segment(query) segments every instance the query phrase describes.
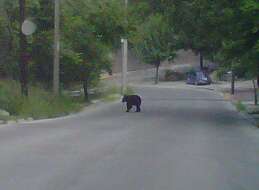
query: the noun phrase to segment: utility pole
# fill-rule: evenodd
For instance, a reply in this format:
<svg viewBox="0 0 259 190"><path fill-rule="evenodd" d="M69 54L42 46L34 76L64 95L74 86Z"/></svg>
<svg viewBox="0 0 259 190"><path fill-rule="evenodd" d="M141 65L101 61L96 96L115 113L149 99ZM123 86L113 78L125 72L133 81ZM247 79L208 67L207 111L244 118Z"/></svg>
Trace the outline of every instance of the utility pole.
<svg viewBox="0 0 259 190"><path fill-rule="evenodd" d="M126 91L127 83L127 72L128 56L128 42L127 38L123 38L125 39L122 39L123 46L122 57L123 55L122 62L122 89L121 91L123 95ZM128 0L125 0L125 11L126 9L125 16L125 21L126 25L128 24L127 19L127 14Z"/></svg>
<svg viewBox="0 0 259 190"><path fill-rule="evenodd" d="M53 74L53 91L55 95L57 95L59 94L60 78L60 0L55 0L55 8L54 25L54 57Z"/></svg>

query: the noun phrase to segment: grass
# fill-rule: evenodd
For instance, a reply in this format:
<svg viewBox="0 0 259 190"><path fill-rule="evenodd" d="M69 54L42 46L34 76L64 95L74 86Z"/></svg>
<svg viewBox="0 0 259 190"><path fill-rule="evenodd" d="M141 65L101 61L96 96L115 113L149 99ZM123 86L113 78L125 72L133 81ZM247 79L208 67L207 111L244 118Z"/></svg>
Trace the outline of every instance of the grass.
<svg viewBox="0 0 259 190"><path fill-rule="evenodd" d="M60 96L54 96L51 92L46 90L39 86L30 86L29 93L29 97L25 97L21 96L20 91L20 87L18 82L9 80L2 80L0 83L0 109L5 110L10 113L10 116L0 116L0 120L5 121L31 118L36 119L54 118L55 117L63 116L80 111L84 106L89 105L84 102L84 98L82 96L78 97L71 97L68 93L64 93ZM121 98L120 92L120 88L116 86L108 86L101 84L93 90L94 93L90 95L90 100L100 100L105 102L109 102L117 100ZM134 90L130 87L127 87L126 94L134 94Z"/></svg>
<svg viewBox="0 0 259 190"><path fill-rule="evenodd" d="M11 118L15 117L16 118L28 118L30 117L34 119L51 118L59 116L66 115L70 113L79 111L84 105L83 101L81 99L77 99L70 97L67 95L53 96L51 92L45 90L39 86L30 87L29 92L29 97L25 97L21 96L20 91L19 82L18 84L16 81L4 80L0 82L0 109L6 110L11 114ZM10 118L1 118L5 120Z"/></svg>
<svg viewBox="0 0 259 190"><path fill-rule="evenodd" d="M111 95L107 95L102 98L103 101L106 102L112 102L117 100L121 98L121 95L119 94L109 94Z"/></svg>
<svg viewBox="0 0 259 190"><path fill-rule="evenodd" d="M121 98L121 91L120 87L113 85L108 87L101 83L100 83L98 87L97 88L96 93L91 97L90 97L92 100L99 99L105 102L110 102L115 101ZM128 86L126 89L125 95L130 95L135 93L132 87Z"/></svg>
<svg viewBox="0 0 259 190"><path fill-rule="evenodd" d="M235 105L237 110L240 112L245 112L246 110L246 108L244 104L240 101L238 101Z"/></svg>
<svg viewBox="0 0 259 190"><path fill-rule="evenodd" d="M127 86L126 90L125 95L131 95L135 94L135 92L133 88L129 86Z"/></svg>

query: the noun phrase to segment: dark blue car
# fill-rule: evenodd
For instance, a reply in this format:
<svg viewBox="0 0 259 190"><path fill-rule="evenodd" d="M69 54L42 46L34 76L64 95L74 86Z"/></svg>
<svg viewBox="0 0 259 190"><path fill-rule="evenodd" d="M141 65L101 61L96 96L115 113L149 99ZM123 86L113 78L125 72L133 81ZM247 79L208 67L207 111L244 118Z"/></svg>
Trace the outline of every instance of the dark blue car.
<svg viewBox="0 0 259 190"><path fill-rule="evenodd" d="M211 80L209 76L209 75L202 71L197 71L193 72L189 72L187 75L187 79L186 83L188 84L197 85L207 85L211 84L212 81Z"/></svg>

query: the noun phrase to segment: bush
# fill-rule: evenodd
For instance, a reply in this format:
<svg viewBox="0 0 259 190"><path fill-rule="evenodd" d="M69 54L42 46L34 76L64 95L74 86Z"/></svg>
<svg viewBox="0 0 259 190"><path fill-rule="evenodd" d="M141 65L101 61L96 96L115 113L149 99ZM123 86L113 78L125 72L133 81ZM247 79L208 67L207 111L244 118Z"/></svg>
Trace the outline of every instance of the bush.
<svg viewBox="0 0 259 190"><path fill-rule="evenodd" d="M185 80L186 77L185 74L171 70L165 70L164 81L178 81Z"/></svg>
<svg viewBox="0 0 259 190"><path fill-rule="evenodd" d="M211 73L210 77L211 77L213 81L219 81L221 77L220 76L219 72L217 71L215 71Z"/></svg>
<svg viewBox="0 0 259 190"><path fill-rule="evenodd" d="M236 107L238 111L242 112L246 111L246 108L244 104L240 101L239 100L236 104Z"/></svg>

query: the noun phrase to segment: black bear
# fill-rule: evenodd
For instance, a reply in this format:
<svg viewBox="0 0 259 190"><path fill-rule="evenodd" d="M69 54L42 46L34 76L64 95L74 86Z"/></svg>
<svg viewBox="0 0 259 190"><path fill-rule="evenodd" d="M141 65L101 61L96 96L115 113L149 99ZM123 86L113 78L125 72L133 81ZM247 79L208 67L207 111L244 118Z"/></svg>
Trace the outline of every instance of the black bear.
<svg viewBox="0 0 259 190"><path fill-rule="evenodd" d="M140 112L141 110L140 105L141 107L141 97L137 95L124 95L122 100L123 104L125 101L127 104L127 112L129 112L131 110L132 106L136 106L136 112Z"/></svg>

